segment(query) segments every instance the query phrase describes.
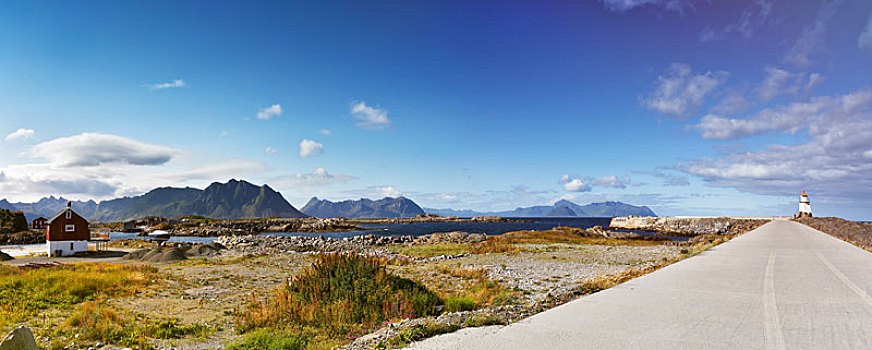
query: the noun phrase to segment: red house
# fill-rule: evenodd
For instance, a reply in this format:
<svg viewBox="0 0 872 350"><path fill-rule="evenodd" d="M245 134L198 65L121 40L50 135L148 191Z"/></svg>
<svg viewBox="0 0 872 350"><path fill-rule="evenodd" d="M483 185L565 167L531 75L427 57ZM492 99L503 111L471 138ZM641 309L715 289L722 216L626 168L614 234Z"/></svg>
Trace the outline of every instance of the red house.
<svg viewBox="0 0 872 350"><path fill-rule="evenodd" d="M48 256L61 256L72 255L78 252L88 251L88 241L90 238L90 230L86 219L74 211L71 207L71 202L68 202L67 207L47 221L46 234Z"/></svg>
<svg viewBox="0 0 872 350"><path fill-rule="evenodd" d="M34 219L31 224L31 229L46 229L48 220L46 218L42 217L37 217L39 218Z"/></svg>

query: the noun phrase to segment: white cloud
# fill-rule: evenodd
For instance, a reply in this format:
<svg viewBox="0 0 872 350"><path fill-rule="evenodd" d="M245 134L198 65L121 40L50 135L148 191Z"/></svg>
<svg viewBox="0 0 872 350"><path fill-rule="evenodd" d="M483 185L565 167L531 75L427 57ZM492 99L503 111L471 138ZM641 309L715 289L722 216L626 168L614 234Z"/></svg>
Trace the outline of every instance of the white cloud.
<svg viewBox="0 0 872 350"><path fill-rule="evenodd" d="M27 139L33 137L35 133L34 129L19 128L19 129L5 136L5 141L9 141L21 139Z"/></svg>
<svg viewBox="0 0 872 350"><path fill-rule="evenodd" d="M818 12L813 26L804 29L795 43L791 48L785 57L785 61L799 67L804 67L809 66L812 62L809 56L820 50L830 21L835 14L838 8L844 0L822 1L822 6Z"/></svg>
<svg viewBox="0 0 872 350"><path fill-rule="evenodd" d="M748 100L742 92L738 91L733 91L728 94L727 97L722 100L716 106L712 108L710 112L715 113L721 113L731 115L745 111L754 106L754 104Z"/></svg>
<svg viewBox="0 0 872 350"><path fill-rule="evenodd" d="M821 74L815 73L811 73L808 78L808 81L804 87L806 91L809 91L815 87L821 84L825 79Z"/></svg>
<svg viewBox="0 0 872 350"><path fill-rule="evenodd" d="M577 192L586 192L591 191L592 187L588 183L583 180L579 179L573 179L563 184L563 186L566 191Z"/></svg>
<svg viewBox="0 0 872 350"><path fill-rule="evenodd" d="M219 137L223 138L229 136L230 134L230 132L228 131L222 131L219 133Z"/></svg>
<svg viewBox="0 0 872 350"><path fill-rule="evenodd" d="M622 189L626 188L630 181L629 177L622 177L620 178L616 176L609 176L605 177L595 178L590 180L591 185L595 186Z"/></svg>
<svg viewBox="0 0 872 350"><path fill-rule="evenodd" d="M766 0L754 0L749 7L743 10L738 20L725 26L722 30L717 30L707 29L699 33L699 40L702 42L707 42L725 37L728 33L739 33L745 40L750 39L757 30L766 23L769 18L772 11L772 1Z"/></svg>
<svg viewBox="0 0 872 350"><path fill-rule="evenodd" d="M275 104L265 108L260 108L257 113L256 118L263 120L268 120L274 117L280 116L282 113L282 108L280 104Z"/></svg>
<svg viewBox="0 0 872 350"><path fill-rule="evenodd" d="M812 73L807 76L802 73L795 73L785 70L767 66L766 70L767 76L763 81L755 90L760 101L766 102L780 95L795 95L801 92L808 92L813 88L823 82L823 76L817 73Z"/></svg>
<svg viewBox="0 0 872 350"><path fill-rule="evenodd" d="M790 94L798 92L800 87L800 81L804 75L797 73L793 73L785 70L772 67L766 67L767 76L762 83L756 90L758 98L762 101L768 101L781 94Z"/></svg>
<svg viewBox="0 0 872 350"><path fill-rule="evenodd" d="M402 192L401 192L397 190L392 186L386 186L382 187L378 187L377 189L382 195L386 197L390 197L394 198L402 196Z"/></svg>
<svg viewBox="0 0 872 350"><path fill-rule="evenodd" d="M323 168L318 168L309 173L298 173L292 176L283 177L272 181L277 187L286 188L300 188L321 187L351 181L357 179L356 177L348 175L336 174L332 174Z"/></svg>
<svg viewBox="0 0 872 350"><path fill-rule="evenodd" d="M858 48L864 50L872 50L872 14L871 12L869 18L865 27L858 38Z"/></svg>
<svg viewBox="0 0 872 350"><path fill-rule="evenodd" d="M775 144L757 151L732 152L721 157L695 160L680 166L680 170L699 177L711 185L734 188L747 192L772 195L791 194L804 188L829 197L860 203L868 203L868 199L872 194L872 163L868 158L872 141L872 88L866 88L848 94L814 98L809 103L793 103L762 112L749 120L731 121L726 127L737 126L740 131L713 135L718 136L743 137L759 133L800 130L805 132L804 140L797 144Z"/></svg>
<svg viewBox="0 0 872 350"><path fill-rule="evenodd" d="M325 135L330 135L332 134L331 130L327 129L320 129L319 132L320 134Z"/></svg>
<svg viewBox="0 0 872 350"><path fill-rule="evenodd" d="M617 12L625 12L636 8L649 6L662 8L668 11L678 12L678 13L683 14L686 9L694 9L694 0L600 0L606 9Z"/></svg>
<svg viewBox="0 0 872 350"><path fill-rule="evenodd" d="M301 158L305 158L314 155L318 154L323 153L323 144L315 142L315 141L303 139L298 147L300 147L299 154Z"/></svg>
<svg viewBox="0 0 872 350"><path fill-rule="evenodd" d="M187 86L183 80L179 79L176 79L171 81L162 83L158 83L149 85L150 88L154 90L160 90L172 88L180 88L185 87Z"/></svg>
<svg viewBox="0 0 872 350"><path fill-rule="evenodd" d="M710 71L702 74L694 74L689 65L678 63L673 63L664 75L658 76L658 85L656 89L651 95L644 98L642 102L649 109L678 118L686 117L703 104L707 95L724 82L729 75L727 72L720 71L714 72Z"/></svg>
<svg viewBox="0 0 872 350"><path fill-rule="evenodd" d="M785 105L765 109L753 116L745 119L737 119L727 118L711 114L704 117L694 128L701 131L703 138L712 139L733 139L752 136L767 132L787 132L794 133L809 127L810 122L830 123L836 119L855 114L872 100L872 89L864 89L845 95L816 97L804 102L795 102Z"/></svg>
<svg viewBox="0 0 872 350"><path fill-rule="evenodd" d="M387 115L388 111L378 108L374 108L366 105L364 101L353 103L350 110L352 117L359 121L354 125L364 129L380 129L389 125L391 121L389 119Z"/></svg>
<svg viewBox="0 0 872 350"><path fill-rule="evenodd" d="M204 155L192 156L187 152L167 147L140 142L114 135L92 134L82 134L37 144L22 156L31 158L31 162L0 166L3 179L0 183L0 193L13 200L26 201L35 201L44 196L52 195L84 200L92 199L99 200L141 194L157 187L172 186L204 186L214 181L265 171L264 163Z"/></svg>
<svg viewBox="0 0 872 350"><path fill-rule="evenodd" d="M277 150L269 146L267 146L264 150L264 154L269 155L277 153Z"/></svg>
<svg viewBox="0 0 872 350"><path fill-rule="evenodd" d="M53 165L65 167L96 166L107 163L138 165L160 165L168 162L180 152L172 148L141 142L111 134L84 133L75 136L60 138L35 145L31 150L32 156L49 160Z"/></svg>
<svg viewBox="0 0 872 350"><path fill-rule="evenodd" d="M594 186L621 189L626 188L630 183L630 177L625 177L609 176L596 178L592 177L576 178L566 174L565 174L560 177L559 183L562 183L565 190L573 192L586 192L591 191Z"/></svg>

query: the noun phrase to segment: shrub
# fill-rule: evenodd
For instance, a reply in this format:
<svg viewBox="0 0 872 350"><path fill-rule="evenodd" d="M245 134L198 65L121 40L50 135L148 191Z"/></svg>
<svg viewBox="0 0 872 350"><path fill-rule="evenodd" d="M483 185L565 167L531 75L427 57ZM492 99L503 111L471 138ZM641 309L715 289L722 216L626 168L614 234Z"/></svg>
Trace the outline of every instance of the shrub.
<svg viewBox="0 0 872 350"><path fill-rule="evenodd" d="M439 297L415 281L389 274L378 260L353 254L349 255L330 254L318 256L313 264L287 284L274 290L271 296L263 300L253 297L238 319L241 330L246 331L256 327L278 326L291 323L325 329L331 334L338 335L360 326L376 325L395 319L420 317L435 314L436 307L442 303Z"/></svg>

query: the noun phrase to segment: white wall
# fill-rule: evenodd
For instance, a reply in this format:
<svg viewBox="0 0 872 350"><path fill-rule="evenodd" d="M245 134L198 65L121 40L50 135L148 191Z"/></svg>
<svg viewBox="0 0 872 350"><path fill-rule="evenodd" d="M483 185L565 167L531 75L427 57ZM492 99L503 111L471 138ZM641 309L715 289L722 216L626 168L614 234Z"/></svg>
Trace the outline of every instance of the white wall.
<svg viewBox="0 0 872 350"><path fill-rule="evenodd" d="M47 241L47 251L49 256L57 256L56 251L61 251L61 256L67 256L72 255L78 252L88 251L88 241Z"/></svg>

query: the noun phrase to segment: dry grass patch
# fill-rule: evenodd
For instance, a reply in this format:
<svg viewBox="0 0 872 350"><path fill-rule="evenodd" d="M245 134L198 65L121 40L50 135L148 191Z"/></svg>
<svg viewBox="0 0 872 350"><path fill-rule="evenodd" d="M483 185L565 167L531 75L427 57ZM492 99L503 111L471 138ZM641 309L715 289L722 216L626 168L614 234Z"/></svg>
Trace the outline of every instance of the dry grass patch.
<svg viewBox="0 0 872 350"><path fill-rule="evenodd" d="M80 303L102 297L113 297L129 295L141 290L155 281L158 272L154 267L90 263L84 263L56 267L35 269L0 266L0 330L5 331L10 325L31 319L44 310L53 309L67 310Z"/></svg>

